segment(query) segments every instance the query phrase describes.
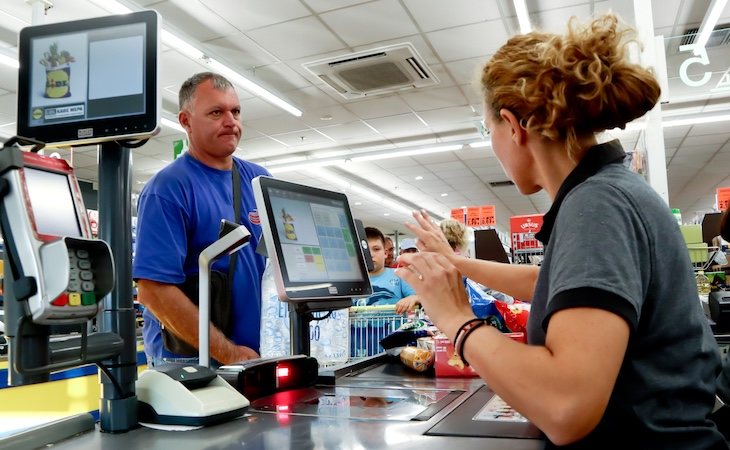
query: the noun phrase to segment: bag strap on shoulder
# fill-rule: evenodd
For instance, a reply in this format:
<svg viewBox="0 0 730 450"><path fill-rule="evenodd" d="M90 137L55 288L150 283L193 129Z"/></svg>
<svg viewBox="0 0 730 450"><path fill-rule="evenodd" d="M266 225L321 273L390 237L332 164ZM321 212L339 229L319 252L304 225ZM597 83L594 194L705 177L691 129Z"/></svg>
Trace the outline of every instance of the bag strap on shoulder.
<svg viewBox="0 0 730 450"><path fill-rule="evenodd" d="M234 221L236 224L240 224L241 204L241 178L236 164L235 157L233 157L232 166L232 188L233 194L234 216ZM228 276L228 291L229 295L232 294L233 275L235 271L236 263L238 259L236 251L230 257Z"/></svg>

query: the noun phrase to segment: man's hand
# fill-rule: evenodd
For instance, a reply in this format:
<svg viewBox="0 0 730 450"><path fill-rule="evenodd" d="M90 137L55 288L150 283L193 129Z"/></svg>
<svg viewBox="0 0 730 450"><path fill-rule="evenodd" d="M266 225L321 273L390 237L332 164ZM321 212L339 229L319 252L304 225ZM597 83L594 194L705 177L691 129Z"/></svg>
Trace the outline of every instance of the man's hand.
<svg viewBox="0 0 730 450"><path fill-rule="evenodd" d="M224 365L236 363L252 359L256 359L260 357L258 353L246 346L237 345L233 347L233 351L231 353L230 358L226 358L226 361L219 361Z"/></svg>

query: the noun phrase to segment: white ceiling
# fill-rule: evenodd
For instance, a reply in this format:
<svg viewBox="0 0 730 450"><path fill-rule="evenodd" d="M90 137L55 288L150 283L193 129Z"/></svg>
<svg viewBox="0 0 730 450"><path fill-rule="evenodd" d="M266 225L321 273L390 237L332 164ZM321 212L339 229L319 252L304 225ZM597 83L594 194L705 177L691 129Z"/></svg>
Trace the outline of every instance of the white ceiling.
<svg viewBox="0 0 730 450"><path fill-rule="evenodd" d="M449 143L477 142L482 139L476 126L481 117L481 100L472 82L482 63L510 36L519 31L511 0L141 0L125 3L159 11L164 25L193 39L200 48L248 76L276 90L305 112L297 118L239 88L245 133L237 156L262 164L294 156L319 157ZM490 187L489 183L507 179L489 148L466 148L456 151L344 164L275 174L280 178L330 189L342 189L334 180L344 178L410 208L419 207L445 217L451 208L490 204L496 207L498 229L508 230L509 216L546 212L550 201L541 193L524 198L513 186ZM664 128L670 205L681 209L686 217L714 208L716 187L730 186L730 122ZM440 80L439 85L347 101L305 69L302 64L328 57L409 41ZM669 84L669 104L663 105L664 115L696 115L730 110L730 92L709 92L730 65L729 44L709 49L710 66L691 65L690 74L713 71L712 83L700 88L688 88L679 81L678 69L688 55L677 50L683 31L700 25L710 0L652 0L655 34L665 36ZM571 15L581 18L612 9L634 24L632 4L630 0L526 0L533 26L560 32ZM145 181L172 159L172 142L184 135L164 126L162 132L133 153L133 190L139 191ZM207 67L164 46L160 65L164 116L175 119L178 87L189 76ZM349 187L347 191L355 216L387 233L406 231L403 223L409 216ZM31 24L32 8L26 0L1 0L0 5L0 50L15 55L18 30ZM15 134L17 71L0 64L0 134ZM109 14L90 0L54 0L44 19L49 23ZM73 162L78 178L97 182L96 148L84 147L73 150ZM639 131L614 133L629 151L642 141ZM726 7L719 23L730 23L730 7ZM70 151L61 154L71 160Z"/></svg>

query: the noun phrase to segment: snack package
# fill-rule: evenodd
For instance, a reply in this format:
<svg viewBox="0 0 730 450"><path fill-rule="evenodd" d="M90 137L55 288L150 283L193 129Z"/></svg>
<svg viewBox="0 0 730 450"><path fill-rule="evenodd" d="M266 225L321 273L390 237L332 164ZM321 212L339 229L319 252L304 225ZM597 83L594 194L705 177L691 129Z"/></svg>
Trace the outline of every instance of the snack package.
<svg viewBox="0 0 730 450"><path fill-rule="evenodd" d="M400 353L400 359L406 366L419 372L423 372L431 368L434 362L434 353L425 348L421 348L412 346L405 346Z"/></svg>
<svg viewBox="0 0 730 450"><path fill-rule="evenodd" d="M477 377L478 375L471 366L465 366L461 358L456 354L452 343L445 335L441 334L434 337L435 361L434 365L435 369L435 373L437 377Z"/></svg>
<svg viewBox="0 0 730 450"><path fill-rule="evenodd" d="M504 332L509 332L500 313L495 304L499 302L482 288L482 286L466 277L465 282L466 288L472 308L473 313L479 318L490 318L490 325Z"/></svg>
<svg viewBox="0 0 730 450"><path fill-rule="evenodd" d="M499 311L507 327L512 332L519 332L526 333L526 327L530 309L530 304L519 300L515 299L513 303L509 305L501 302L495 302L495 306Z"/></svg>
<svg viewBox="0 0 730 450"><path fill-rule="evenodd" d="M435 355L434 360L435 373L437 377L474 377L479 376L475 370L470 366L465 366L463 361L455 351L452 343L445 335L441 334L433 337ZM521 332L517 333L504 333L505 335L519 342L525 343L525 334Z"/></svg>
<svg viewBox="0 0 730 450"><path fill-rule="evenodd" d="M402 348L406 346L416 346L418 338L433 336L436 329L431 322L424 319L416 319L404 323L395 331L380 340L381 346L385 349L388 354L399 355Z"/></svg>

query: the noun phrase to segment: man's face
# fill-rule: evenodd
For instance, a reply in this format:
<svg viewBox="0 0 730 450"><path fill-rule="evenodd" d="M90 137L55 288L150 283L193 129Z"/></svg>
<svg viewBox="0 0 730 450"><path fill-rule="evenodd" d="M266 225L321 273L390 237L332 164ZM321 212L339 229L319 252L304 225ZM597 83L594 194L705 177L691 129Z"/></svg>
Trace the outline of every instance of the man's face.
<svg viewBox="0 0 730 450"><path fill-rule="evenodd" d="M385 254L384 243L378 238L369 238L368 243L373 262L373 271L369 272L371 274L377 274L381 272L384 268L385 262Z"/></svg>
<svg viewBox="0 0 730 450"><path fill-rule="evenodd" d="M392 239L386 237L384 249L385 253L385 265L388 266L392 265L394 258L394 245Z"/></svg>
<svg viewBox="0 0 730 450"><path fill-rule="evenodd" d="M230 156L235 150L240 140L242 133L240 114L241 109L239 99L233 89L220 90L215 89L211 80L207 80L198 86L193 97L186 107L179 114L180 123L186 129L190 142L190 147L214 158Z"/></svg>

